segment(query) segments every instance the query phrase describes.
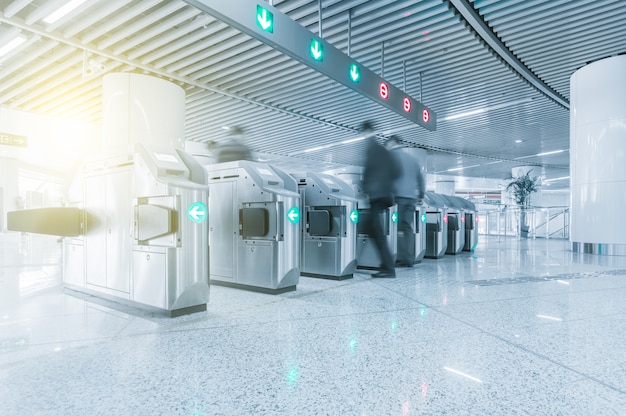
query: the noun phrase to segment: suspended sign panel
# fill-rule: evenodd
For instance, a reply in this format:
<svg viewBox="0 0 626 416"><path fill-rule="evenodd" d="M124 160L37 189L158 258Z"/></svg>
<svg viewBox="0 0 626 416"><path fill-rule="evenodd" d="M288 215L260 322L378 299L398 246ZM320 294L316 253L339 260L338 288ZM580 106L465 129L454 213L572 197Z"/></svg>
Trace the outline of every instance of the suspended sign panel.
<svg viewBox="0 0 626 416"><path fill-rule="evenodd" d="M16 146L21 147L28 147L27 137L23 136L6 133L0 133L0 145Z"/></svg>
<svg viewBox="0 0 626 416"><path fill-rule="evenodd" d="M431 131L436 130L436 114L417 100L386 81L375 73L359 64L353 59L329 43L320 38L269 4L258 0L218 1L212 0L185 0L185 2L199 9L304 64L417 124Z"/></svg>

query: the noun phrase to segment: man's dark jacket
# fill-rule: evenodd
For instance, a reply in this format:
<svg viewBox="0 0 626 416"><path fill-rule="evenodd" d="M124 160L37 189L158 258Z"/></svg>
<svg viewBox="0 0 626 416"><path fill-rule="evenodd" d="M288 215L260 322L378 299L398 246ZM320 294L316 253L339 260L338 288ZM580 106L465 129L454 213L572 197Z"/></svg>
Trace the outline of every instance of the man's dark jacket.
<svg viewBox="0 0 626 416"><path fill-rule="evenodd" d="M368 143L363 180L364 191L369 197L370 201L378 200L385 201L387 207L394 204L393 189L394 180L399 177L401 173L400 168L393 157L390 152L377 142L374 138L370 138Z"/></svg>

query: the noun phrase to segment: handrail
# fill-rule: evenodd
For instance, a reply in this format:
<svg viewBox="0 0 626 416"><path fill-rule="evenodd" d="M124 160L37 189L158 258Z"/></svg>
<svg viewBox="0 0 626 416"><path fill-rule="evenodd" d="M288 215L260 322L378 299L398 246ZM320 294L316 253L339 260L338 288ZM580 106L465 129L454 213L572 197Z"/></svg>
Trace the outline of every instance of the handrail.
<svg viewBox="0 0 626 416"><path fill-rule="evenodd" d="M501 206L501 209L492 209L479 211L479 216L481 220L479 223L479 234L526 237L535 238L558 238L569 239L569 207L560 206L550 207L533 207L526 209L522 209L516 206L513 207Z"/></svg>
<svg viewBox="0 0 626 416"><path fill-rule="evenodd" d="M561 215L565 215L564 214L566 210L565 208L564 210L552 215L541 224L540 223L537 227L544 225L555 218ZM548 213L550 210L551 209L548 209Z"/></svg>

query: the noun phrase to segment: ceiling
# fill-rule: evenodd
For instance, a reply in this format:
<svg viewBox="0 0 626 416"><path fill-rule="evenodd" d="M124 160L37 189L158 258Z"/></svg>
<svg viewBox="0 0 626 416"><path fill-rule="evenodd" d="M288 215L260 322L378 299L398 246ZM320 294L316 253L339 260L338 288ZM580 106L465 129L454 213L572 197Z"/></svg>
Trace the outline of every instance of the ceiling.
<svg viewBox="0 0 626 416"><path fill-rule="evenodd" d="M228 135L223 126L243 126L248 144L265 159L280 165L330 167L361 164L364 141L342 142L357 137L361 122L372 120L381 139L395 133L409 146L428 149L428 173L502 179L516 166L536 166L535 172L555 188L568 187L569 166L569 76L587 63L626 52L626 1L620 0L320 0L273 0L273 6L317 35L322 29L322 38L437 112L437 130L430 132L390 110L207 14L183 0L88 0L53 24L43 20L69 0L0 0L0 48L18 36L26 41L0 59L0 106L26 111L61 116L98 124L102 117L102 76L109 72L133 72L164 77L186 90L186 140L201 142L220 141Z"/></svg>

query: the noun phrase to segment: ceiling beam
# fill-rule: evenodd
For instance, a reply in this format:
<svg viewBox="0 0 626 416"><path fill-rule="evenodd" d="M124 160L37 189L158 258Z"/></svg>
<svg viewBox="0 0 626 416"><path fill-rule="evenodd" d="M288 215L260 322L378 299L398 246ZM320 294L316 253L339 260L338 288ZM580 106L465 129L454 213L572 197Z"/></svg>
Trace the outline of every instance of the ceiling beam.
<svg viewBox="0 0 626 416"><path fill-rule="evenodd" d="M466 0L448 0L458 12L472 28L497 55L501 57L504 61L524 79L528 82L540 92L569 111L569 101L549 86L538 77L511 52L485 22L470 3Z"/></svg>

